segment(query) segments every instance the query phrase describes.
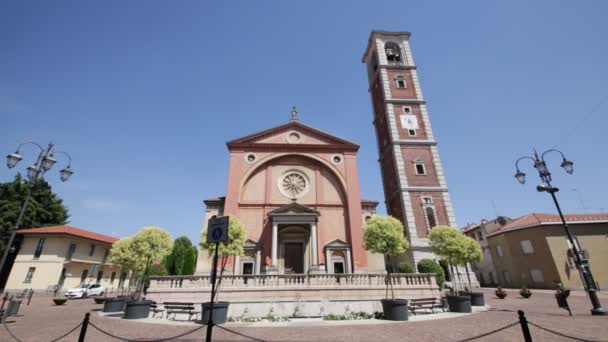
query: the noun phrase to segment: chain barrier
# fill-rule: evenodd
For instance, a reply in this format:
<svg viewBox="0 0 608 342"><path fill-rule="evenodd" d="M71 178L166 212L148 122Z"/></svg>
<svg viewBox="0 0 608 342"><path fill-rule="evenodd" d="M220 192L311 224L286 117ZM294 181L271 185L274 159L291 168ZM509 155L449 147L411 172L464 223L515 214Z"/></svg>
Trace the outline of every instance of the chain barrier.
<svg viewBox="0 0 608 342"><path fill-rule="evenodd" d="M592 340L580 338L572 336L552 330L541 326L532 322L528 321L528 324L545 331L562 337L582 342L608 342L607 340Z"/></svg>
<svg viewBox="0 0 608 342"><path fill-rule="evenodd" d="M236 335L250 339L255 341L262 342L268 342L265 340L263 340L256 337L246 335L219 325L214 325L218 328L226 331Z"/></svg>
<svg viewBox="0 0 608 342"><path fill-rule="evenodd" d="M72 333L78 329L82 326L82 323L79 323L79 324L64 334L48 342L56 342L64 338ZM24 342L18 338L8 327L6 323L5 323L1 325L3 325L11 337L18 342Z"/></svg>
<svg viewBox="0 0 608 342"><path fill-rule="evenodd" d="M121 337L113 334L104 330L97 326L92 322L87 323L98 331L107 336L120 340L128 342L159 342L168 341L183 337L190 334L202 329L206 326L204 324L194 329L178 335L170 337L159 339L144 340L140 339L130 339Z"/></svg>
<svg viewBox="0 0 608 342"><path fill-rule="evenodd" d="M72 333L78 329L82 326L82 323L79 323L79 324L69 331L63 335L57 338L50 341L48 342L55 342L60 340L64 338Z"/></svg>
<svg viewBox="0 0 608 342"><path fill-rule="evenodd" d="M521 323L515 322L500 328L481 334L476 336L461 340L456 341L458 342L466 342L491 335L507 329L517 325Z"/></svg>
<svg viewBox="0 0 608 342"><path fill-rule="evenodd" d="M18 337L14 335L12 331L10 330L6 324L6 323L1 324L3 325L8 333L15 341L20 342L24 342L18 338Z"/></svg>

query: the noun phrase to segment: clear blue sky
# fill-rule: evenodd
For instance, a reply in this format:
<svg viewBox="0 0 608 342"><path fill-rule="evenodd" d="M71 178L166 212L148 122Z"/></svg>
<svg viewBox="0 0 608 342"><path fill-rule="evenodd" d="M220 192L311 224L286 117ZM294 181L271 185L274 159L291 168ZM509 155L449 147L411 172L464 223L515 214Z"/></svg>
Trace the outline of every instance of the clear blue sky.
<svg viewBox="0 0 608 342"><path fill-rule="evenodd" d="M174 237L185 234L198 242L204 214L203 198L224 195L228 165L227 140L287 122L291 104L297 104L302 122L360 144L359 162L362 196L383 201L366 74L361 58L371 29L411 31L413 50L460 226L499 214L515 217L530 212L554 212L549 197L534 190L537 179L530 164L525 166L530 182L522 187L515 180L513 162L518 156L557 145L575 162L575 174L567 177L559 167L559 157L551 161L563 208L569 212L582 211L580 194L588 211L608 210L607 192L608 62L608 1L506 1L502 2L474 1L365 1L278 1L204 2L114 1L94 2L70 1L3 1L0 6L0 154L9 154L21 140L52 141L73 156L75 175L69 183L58 182L57 167L46 176L70 209L72 225L118 236L128 236L144 225L158 225L171 231ZM21 171L34 159L34 149L23 150L26 162L19 166ZM0 181L12 180L14 173L1 164Z"/></svg>

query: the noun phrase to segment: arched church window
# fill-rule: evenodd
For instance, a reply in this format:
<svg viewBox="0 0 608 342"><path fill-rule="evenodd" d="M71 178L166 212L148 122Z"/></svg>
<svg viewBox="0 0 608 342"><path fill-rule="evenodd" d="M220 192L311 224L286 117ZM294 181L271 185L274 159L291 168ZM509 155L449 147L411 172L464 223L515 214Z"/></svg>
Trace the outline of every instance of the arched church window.
<svg viewBox="0 0 608 342"><path fill-rule="evenodd" d="M437 224L435 213L433 208L431 207L426 207L425 210L425 212L427 219L428 226L429 230L436 226Z"/></svg>
<svg viewBox="0 0 608 342"><path fill-rule="evenodd" d="M400 49L398 45L394 43L390 42L385 44L385 52L387 60L389 64L401 64L402 62L402 58Z"/></svg>

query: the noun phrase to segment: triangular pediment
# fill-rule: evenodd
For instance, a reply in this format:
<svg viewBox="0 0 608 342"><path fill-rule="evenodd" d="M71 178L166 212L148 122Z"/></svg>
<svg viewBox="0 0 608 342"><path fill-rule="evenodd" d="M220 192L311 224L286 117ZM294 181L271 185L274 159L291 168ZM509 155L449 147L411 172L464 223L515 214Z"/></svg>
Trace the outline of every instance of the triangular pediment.
<svg viewBox="0 0 608 342"><path fill-rule="evenodd" d="M292 121L287 124L275 127L234 140L227 142L228 149L237 148L248 148L263 147L268 148L289 146L293 148L319 147L324 148L336 148L346 150L358 150L359 146L348 141L295 121Z"/></svg>
<svg viewBox="0 0 608 342"><path fill-rule="evenodd" d="M337 239L335 240L334 240L325 245L325 248L350 248L350 244L338 239Z"/></svg>
<svg viewBox="0 0 608 342"><path fill-rule="evenodd" d="M300 204L294 202L273 210L268 213L269 216L283 216L296 215L300 216L304 215L309 216L318 216L319 212L313 209Z"/></svg>
<svg viewBox="0 0 608 342"><path fill-rule="evenodd" d="M255 249L261 247L261 242L257 242L253 240L249 239L248 239L244 242L243 247L246 249Z"/></svg>

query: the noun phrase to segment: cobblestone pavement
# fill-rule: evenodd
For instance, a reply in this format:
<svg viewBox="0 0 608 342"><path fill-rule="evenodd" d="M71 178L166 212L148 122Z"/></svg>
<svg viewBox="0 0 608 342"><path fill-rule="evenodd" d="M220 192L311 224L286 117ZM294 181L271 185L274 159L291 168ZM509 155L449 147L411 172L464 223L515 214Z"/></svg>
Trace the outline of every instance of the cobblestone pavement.
<svg viewBox="0 0 608 342"><path fill-rule="evenodd" d="M589 312L590 304L584 293L574 293L570 298L570 303L573 310L573 317L569 317L566 311L558 308L551 292L535 291L530 299L523 299L514 291L509 291L508 298L501 300L496 298L492 291L484 290L487 304L493 307L491 311L448 319L382 324L365 324L322 326L242 327L229 326L239 335L218 328L214 329L214 341L459 341L503 327L517 321L516 309L524 310L529 321L553 330L587 340L600 341L608 341L608 317L591 316ZM196 328L196 325L176 325L143 323L102 317L97 314L102 306L94 304L92 299L69 301L65 306L55 306L49 297L35 295L30 306L21 307L20 316L9 318L7 326L20 340L40 342L50 341L62 335L80 323L86 312L91 312L91 322L110 333L132 340L146 340L159 339L177 335ZM523 341L521 328L517 325L492 335L480 338L474 341ZM533 326L530 330L534 341L572 341L574 340L554 335ZM89 326L86 341L118 341ZM181 341L204 341L206 327L176 340ZM13 341L4 327L0 327L0 341ZM77 331L59 341L78 341ZM600 297L604 305L608 307L608 293L602 293Z"/></svg>

